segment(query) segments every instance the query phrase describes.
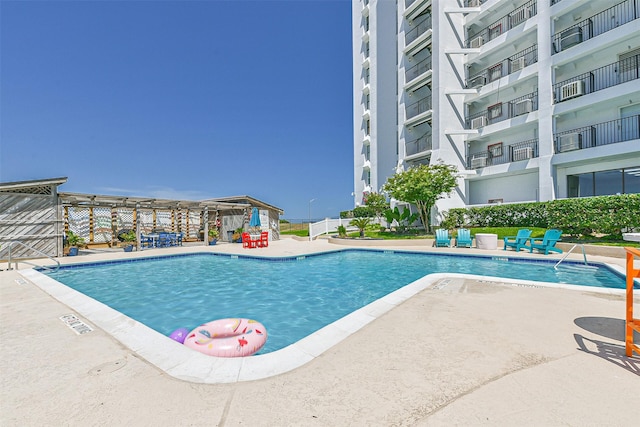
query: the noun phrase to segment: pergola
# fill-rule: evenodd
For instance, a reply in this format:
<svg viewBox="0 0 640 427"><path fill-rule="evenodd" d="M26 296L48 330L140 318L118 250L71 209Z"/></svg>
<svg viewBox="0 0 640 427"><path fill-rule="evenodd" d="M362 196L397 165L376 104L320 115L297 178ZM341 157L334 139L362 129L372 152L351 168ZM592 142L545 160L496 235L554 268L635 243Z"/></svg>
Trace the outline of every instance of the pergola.
<svg viewBox="0 0 640 427"><path fill-rule="evenodd" d="M138 245L143 227L149 228L149 224L142 224L142 212L151 213L153 228L157 226L157 216L161 212L170 212L170 227L175 231L181 231L184 226L189 234L189 222L195 212L202 221L198 221L199 229L209 230L210 213L214 213L213 220L216 221L221 211L242 210L248 213L252 206L250 203L231 202L218 200L193 201L140 197L119 196L61 192L59 195L61 204L64 210L65 227L69 228L70 214L69 207L86 214L87 218L81 220L88 228L89 243L105 243L106 241L95 241L96 233L99 228L104 235L111 235L111 240L115 240L115 230L120 228L119 212L125 211L132 216L132 225L135 230ZM109 212L110 222L109 227L105 226L107 208ZM187 237L194 237L192 231ZM103 216L98 218L98 210ZM113 230L110 234L104 229ZM206 244L206 236L203 240Z"/></svg>

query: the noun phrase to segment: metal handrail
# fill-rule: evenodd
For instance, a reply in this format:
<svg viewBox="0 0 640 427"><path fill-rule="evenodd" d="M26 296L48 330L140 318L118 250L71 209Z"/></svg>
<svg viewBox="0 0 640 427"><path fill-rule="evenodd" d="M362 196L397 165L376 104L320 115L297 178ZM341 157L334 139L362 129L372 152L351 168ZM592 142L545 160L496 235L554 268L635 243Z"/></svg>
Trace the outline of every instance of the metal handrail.
<svg viewBox="0 0 640 427"><path fill-rule="evenodd" d="M558 269L557 268L570 254L577 246L581 246L585 265L588 265L585 249L583 244L575 244L564 256L560 261L554 265L554 269Z"/></svg>
<svg viewBox="0 0 640 427"><path fill-rule="evenodd" d="M55 262L57 266L53 270L55 273L60 267L60 262L51 256L20 241L15 240L9 243L8 248L8 270L12 270L11 266L12 260L12 247L16 244L33 251ZM37 267L45 269L52 269L48 266L40 265L24 260L14 260L16 270L18 267L18 262L25 263Z"/></svg>

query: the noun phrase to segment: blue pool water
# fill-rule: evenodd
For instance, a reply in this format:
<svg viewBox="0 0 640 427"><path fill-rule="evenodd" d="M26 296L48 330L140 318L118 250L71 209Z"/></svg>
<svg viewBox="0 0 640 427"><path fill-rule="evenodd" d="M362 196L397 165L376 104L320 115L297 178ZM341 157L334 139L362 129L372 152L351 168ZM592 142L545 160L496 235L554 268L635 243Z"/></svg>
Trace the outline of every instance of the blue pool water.
<svg viewBox="0 0 640 427"><path fill-rule="evenodd" d="M64 267L49 275L58 281L87 295L166 335L181 327L191 329L215 319L230 317L245 317L257 320L264 324L270 335L261 353L272 352L293 343L340 318L430 273L452 272L601 287L625 288L625 278L603 266L586 271L578 268L555 271L552 262L517 261L506 257L478 257L386 251L348 250L304 257L265 259L207 254L184 255Z"/></svg>

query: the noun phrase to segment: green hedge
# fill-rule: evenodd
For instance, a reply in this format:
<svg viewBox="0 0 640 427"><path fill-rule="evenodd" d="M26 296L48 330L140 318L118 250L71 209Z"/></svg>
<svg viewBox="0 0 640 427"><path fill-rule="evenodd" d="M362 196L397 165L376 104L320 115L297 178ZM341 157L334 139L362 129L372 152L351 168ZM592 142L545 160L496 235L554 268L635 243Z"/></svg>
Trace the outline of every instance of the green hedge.
<svg viewBox="0 0 640 427"><path fill-rule="evenodd" d="M441 226L451 229L462 227L530 227L553 228L561 229L566 234L577 235L581 234L586 235L596 233L619 235L625 230L640 230L640 194L619 195L564 199L545 202L495 205L490 206L452 209L444 213L444 219Z"/></svg>

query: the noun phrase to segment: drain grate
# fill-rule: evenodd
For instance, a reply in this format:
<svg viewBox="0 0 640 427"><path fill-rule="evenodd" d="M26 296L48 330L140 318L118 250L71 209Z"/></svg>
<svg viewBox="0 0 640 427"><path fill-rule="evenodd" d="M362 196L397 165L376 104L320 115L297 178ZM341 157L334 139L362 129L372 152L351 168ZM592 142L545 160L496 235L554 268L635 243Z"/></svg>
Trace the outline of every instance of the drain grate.
<svg viewBox="0 0 640 427"><path fill-rule="evenodd" d="M19 279L15 279L15 282L20 285L25 285L27 283L26 280L25 280L21 278L17 278Z"/></svg>
<svg viewBox="0 0 640 427"><path fill-rule="evenodd" d="M68 314L60 317L60 320L64 323L77 334L80 335L93 331L93 329L88 325L80 320L76 315L72 314Z"/></svg>

